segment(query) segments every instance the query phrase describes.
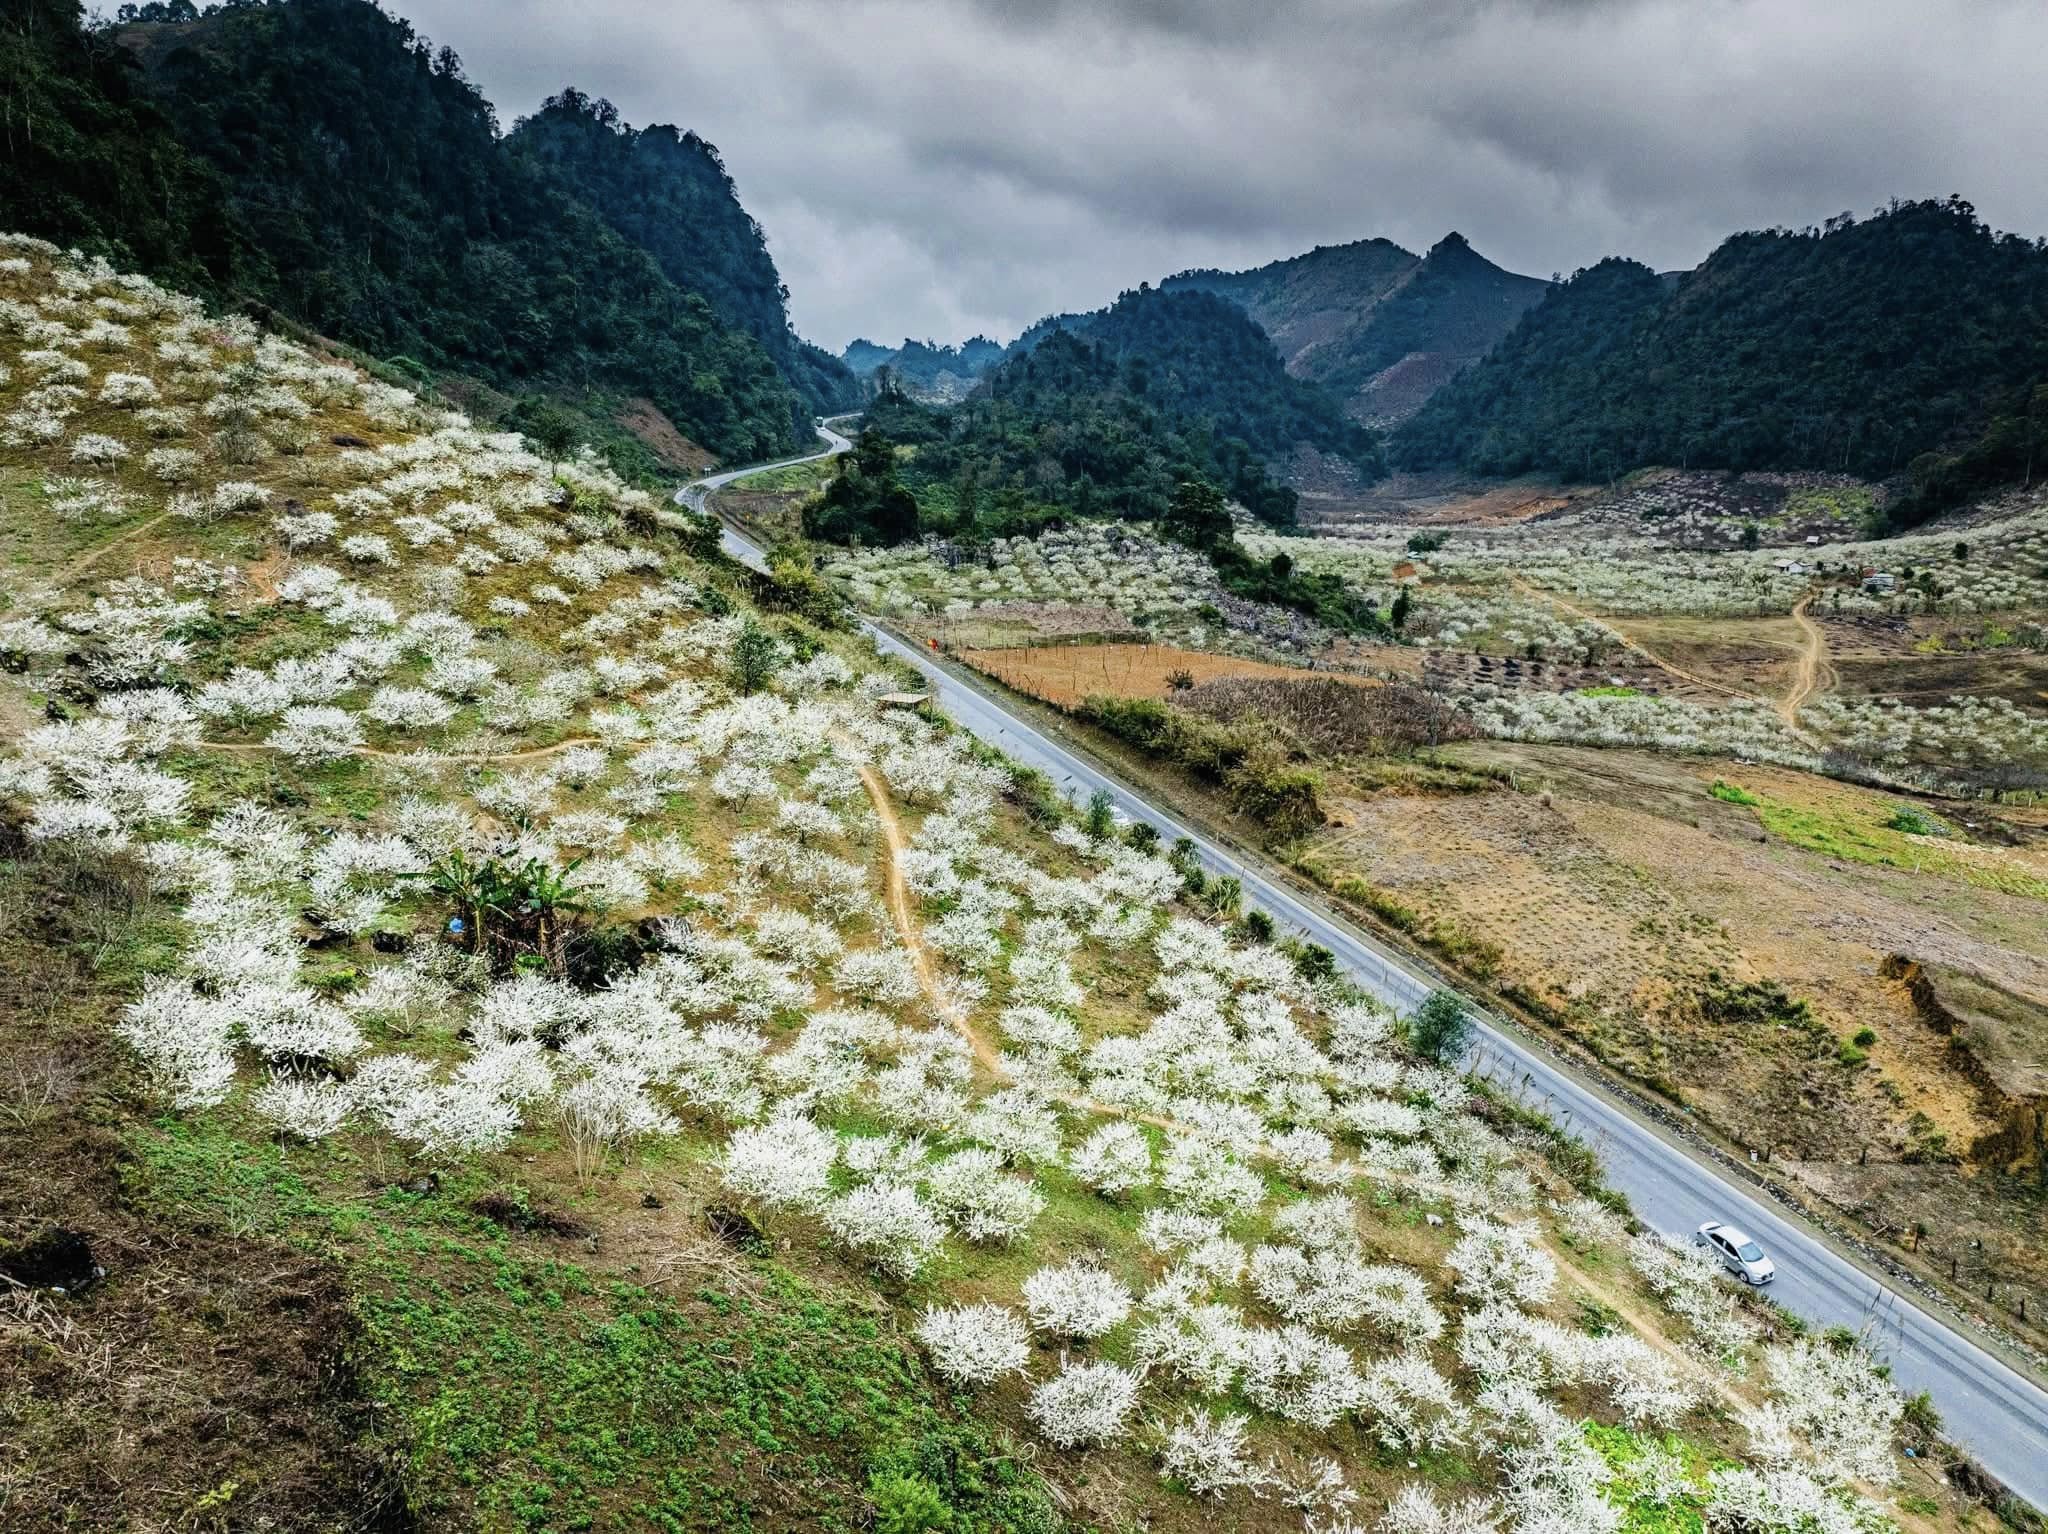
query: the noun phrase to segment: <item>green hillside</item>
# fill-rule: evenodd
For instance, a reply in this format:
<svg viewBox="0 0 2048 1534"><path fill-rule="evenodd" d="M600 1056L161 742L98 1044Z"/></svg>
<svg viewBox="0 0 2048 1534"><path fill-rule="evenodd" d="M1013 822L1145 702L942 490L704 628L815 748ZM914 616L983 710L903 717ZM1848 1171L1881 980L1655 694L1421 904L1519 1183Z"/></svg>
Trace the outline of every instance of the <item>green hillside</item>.
<svg viewBox="0 0 2048 1534"><path fill-rule="evenodd" d="M1077 336L1057 327L988 373L968 399L952 411L933 411L898 391L885 392L869 407L869 424L915 452L901 472L922 510L914 530L878 482L872 495L838 493L813 518L813 537L891 542L916 530L987 536L1033 529L1066 514L1154 521L1166 515L1179 486L1190 479L1208 480L1267 523L1292 523L1297 494L1276 481L1270 467L1303 444L1346 459L1370 476L1382 469L1375 435L1343 417L1332 397L1288 375L1266 336L1235 307L1206 293L1166 293L1147 288L1128 293Z"/></svg>
<svg viewBox="0 0 2048 1534"><path fill-rule="evenodd" d="M1611 260L1576 275L1532 311L1494 352L1436 396L1393 437L1392 452L1401 464L1506 474L1537 470L1595 479L1654 464L1756 469L1827 469L1880 478L1910 470L1909 504L1926 508L1961 452L1981 485L1993 462L2023 459L2025 402L2048 375L2048 246L1991 231L1961 199L1898 204L1860 223L1845 216L1817 229L1760 231L1731 236L1701 267L1668 282L1635 263Z"/></svg>
<svg viewBox="0 0 2048 1534"><path fill-rule="evenodd" d="M679 286L656 256L610 225L559 172L501 141L494 113L448 49L432 51L407 23L361 0L271 0L196 14L190 5L143 5L111 28L89 23L74 0L29 0L11 7L5 78L36 152L7 158L6 203L29 232L64 239L193 283L213 296L331 337L418 378L480 384L505 399L504 418L530 425L562 417L547 398L585 415L571 436L609 428L606 398L648 397L690 438L728 459L761 455L806 438L810 406L778 371L771 352L697 287ZM709 261L695 276L716 294L736 285ZM706 239L744 242L714 232L746 218L735 204Z"/></svg>
<svg viewBox="0 0 2048 1534"><path fill-rule="evenodd" d="M611 103L570 88L549 99L535 115L520 120L506 140L511 150L553 170L625 238L649 252L674 284L705 296L722 320L757 339L814 415L844 410L857 403L859 390L848 366L799 338L789 324L786 289L768 251L762 230L743 206L716 148L695 134L664 123L634 130Z"/></svg>
<svg viewBox="0 0 2048 1534"><path fill-rule="evenodd" d="M848 345L840 361L861 379L872 380L886 367L890 384L921 399L948 402L963 397L988 369L1003 359L1005 348L985 335L976 335L957 347L908 338L894 351L861 338Z"/></svg>

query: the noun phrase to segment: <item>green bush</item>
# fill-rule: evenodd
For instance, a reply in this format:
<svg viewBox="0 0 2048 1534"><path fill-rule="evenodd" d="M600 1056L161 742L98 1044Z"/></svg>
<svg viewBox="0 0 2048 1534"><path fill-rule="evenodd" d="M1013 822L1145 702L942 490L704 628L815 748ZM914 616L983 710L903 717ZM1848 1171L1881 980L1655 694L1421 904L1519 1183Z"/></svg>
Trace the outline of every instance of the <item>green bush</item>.
<svg viewBox="0 0 2048 1534"><path fill-rule="evenodd" d="M1888 829L1912 835L1943 837L1952 835L1952 828L1940 819L1911 806L1901 806L1896 808L1885 824Z"/></svg>
<svg viewBox="0 0 2048 1534"><path fill-rule="evenodd" d="M1456 992L1440 988L1431 992L1407 1020L1408 1043L1416 1052L1441 1064L1452 1065L1461 1059L1471 1044L1474 1029L1463 1000Z"/></svg>
<svg viewBox="0 0 2048 1534"><path fill-rule="evenodd" d="M870 1481L870 1497L875 1509L873 1525L874 1534L933 1534L954 1528L953 1515L935 1486L914 1473L877 1476Z"/></svg>
<svg viewBox="0 0 2048 1534"><path fill-rule="evenodd" d="M1867 1048L1875 1044L1878 1037L1875 1030L1866 1026L1858 1031L1853 1038L1853 1042L1856 1046Z"/></svg>
<svg viewBox="0 0 2048 1534"><path fill-rule="evenodd" d="M1077 716L1151 756L1183 767L1199 779L1223 789L1234 807L1251 818L1276 840L1291 840L1321 826L1325 821L1317 775L1285 761L1254 724L1221 724L1153 699L1124 699L1097 695L1085 698L1075 711Z"/></svg>

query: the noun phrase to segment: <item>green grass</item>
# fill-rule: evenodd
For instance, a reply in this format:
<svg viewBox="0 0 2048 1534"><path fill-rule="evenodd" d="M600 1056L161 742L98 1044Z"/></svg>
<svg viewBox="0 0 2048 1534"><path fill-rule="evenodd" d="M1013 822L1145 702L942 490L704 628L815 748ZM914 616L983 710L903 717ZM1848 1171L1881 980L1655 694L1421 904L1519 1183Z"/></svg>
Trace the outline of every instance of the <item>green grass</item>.
<svg viewBox="0 0 2048 1534"><path fill-rule="evenodd" d="M1603 1492L1609 1502L1621 1511L1623 1534L1704 1534L1704 1468L1708 1458L1699 1447L1674 1434L1658 1439L1636 1434L1623 1427L1588 1423L1584 1429L1587 1439L1615 1473ZM1646 1451L1654 1446L1674 1456L1683 1464L1690 1487L1661 1502L1652 1500L1641 1472Z"/></svg>
<svg viewBox="0 0 2048 1534"><path fill-rule="evenodd" d="M1826 808L1807 808L1765 798L1756 799L1757 816L1767 832L1780 841L1842 861L1922 872L2034 899L2048 900L2048 879L1985 859L1970 858L1910 837L1942 834L1908 829L1912 826L1946 824L1909 807L1894 806L1889 817L1881 820L1851 800L1831 800Z"/></svg>
<svg viewBox="0 0 2048 1534"><path fill-rule="evenodd" d="M1739 805L1756 806L1762 802L1757 796L1737 785L1717 779L1708 790L1712 798L1725 802Z"/></svg>
<svg viewBox="0 0 2048 1534"><path fill-rule="evenodd" d="M1941 837L1953 835L1953 829L1944 821L1911 806L1899 806L1885 823L1888 829L1911 835Z"/></svg>
<svg viewBox="0 0 2048 1534"><path fill-rule="evenodd" d="M1627 698L1641 696L1639 690L1629 686L1612 684L1579 688L1575 690L1575 696L1598 698Z"/></svg>
<svg viewBox="0 0 2048 1534"><path fill-rule="evenodd" d="M733 488L741 491L765 493L783 493L809 491L833 476L836 468L830 459L815 462L792 464L758 471L733 482Z"/></svg>
<svg viewBox="0 0 2048 1534"><path fill-rule="evenodd" d="M1876 508L1875 491L1863 486L1807 486L1794 489L1788 495L1781 510L1768 520L1775 526L1790 521L1803 522L1830 519L1860 523L1868 519Z"/></svg>
<svg viewBox="0 0 2048 1534"><path fill-rule="evenodd" d="M788 1521L787 1485L802 1484L806 1527L847 1531L868 1527L874 1503L943 1509L954 1529L1051 1530L1058 1522L1038 1483L971 1406L942 1392L894 1328L885 1306L830 1297L769 1259L739 1260L741 1275L687 1290L651 1288L635 1274L601 1273L539 1242L517 1242L467 1205L492 1182L474 1169L423 1195L392 1187L368 1193L356 1155L335 1143L284 1152L241 1139L217 1117L200 1123L166 1122L132 1136L128 1195L167 1224L285 1240L340 1260L357 1292L362 1334L353 1353L414 1511L433 1526L472 1522L481 1529L742 1529Z"/></svg>

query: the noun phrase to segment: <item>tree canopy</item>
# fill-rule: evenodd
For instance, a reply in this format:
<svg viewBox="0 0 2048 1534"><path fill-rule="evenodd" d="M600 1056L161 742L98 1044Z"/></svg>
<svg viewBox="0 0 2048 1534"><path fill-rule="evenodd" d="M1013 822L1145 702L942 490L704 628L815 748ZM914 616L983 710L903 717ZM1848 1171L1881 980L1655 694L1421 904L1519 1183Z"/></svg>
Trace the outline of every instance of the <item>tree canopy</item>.
<svg viewBox="0 0 2048 1534"><path fill-rule="evenodd" d="M2034 388L2048 380L2048 245L1990 231L1966 201L1901 202L1860 223L1845 215L1817 228L1733 235L1698 269L1669 280L1632 261L1606 260L1551 291L1486 358L1451 382L1393 436L1392 454L1401 465L1506 474L1542 469L1579 478L1602 478L1651 464L1749 469L1827 469L1881 478L1905 470L1924 454L1950 455L1969 447L1997 416L2024 419Z"/></svg>
<svg viewBox="0 0 2048 1534"><path fill-rule="evenodd" d="M808 419L841 373L789 334L772 265L710 147L670 129L633 135L576 92L555 99L548 125L518 144L500 138L495 114L448 49L435 50L404 21L362 0L249 0L201 13L184 3L127 7L112 27L88 27L75 0L27 0L8 9L0 80L12 144L0 172L10 219L30 232L100 250L229 302L275 313L416 373L465 375L515 395L645 395L696 441L731 459L761 456L809 438ZM614 139L573 154L557 143L580 123ZM644 221L629 225L622 203L645 204Z"/></svg>

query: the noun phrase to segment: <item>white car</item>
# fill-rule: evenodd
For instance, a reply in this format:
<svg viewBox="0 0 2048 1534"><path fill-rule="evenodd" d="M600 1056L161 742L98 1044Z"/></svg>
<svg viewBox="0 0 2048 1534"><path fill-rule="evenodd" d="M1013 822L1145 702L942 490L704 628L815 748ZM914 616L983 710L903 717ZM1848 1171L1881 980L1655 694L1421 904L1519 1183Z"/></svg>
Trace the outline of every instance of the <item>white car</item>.
<svg viewBox="0 0 2048 1534"><path fill-rule="evenodd" d="M1738 1228L1716 1221L1708 1221L1698 1227L1694 1244L1703 1246L1734 1275L1753 1287L1769 1283L1775 1277L1775 1265L1754 1240Z"/></svg>

